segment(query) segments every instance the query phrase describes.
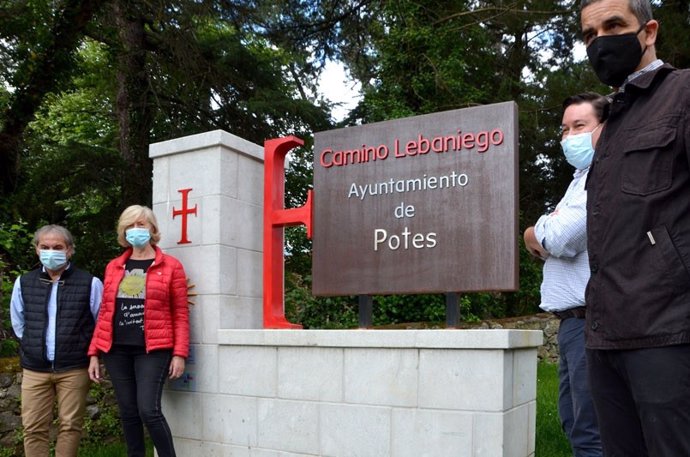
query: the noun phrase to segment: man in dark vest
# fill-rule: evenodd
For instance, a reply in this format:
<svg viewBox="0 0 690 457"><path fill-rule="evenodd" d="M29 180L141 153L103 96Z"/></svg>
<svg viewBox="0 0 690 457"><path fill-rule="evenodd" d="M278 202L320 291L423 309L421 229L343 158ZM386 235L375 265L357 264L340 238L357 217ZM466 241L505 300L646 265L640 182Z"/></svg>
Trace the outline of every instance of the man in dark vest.
<svg viewBox="0 0 690 457"><path fill-rule="evenodd" d="M71 264L70 259L75 250L72 234L66 229L57 225L46 225L35 232L33 243L42 266L18 277L14 285L10 307L13 329L21 342L20 353L23 371L22 390L22 420L24 428L24 449L27 457L47 457L49 453L49 428L53 418L54 403L57 398L59 426L55 451L55 457L76 457L81 436L87 396L90 384L87 370L89 363L87 353L101 301L103 286L99 279Z"/></svg>

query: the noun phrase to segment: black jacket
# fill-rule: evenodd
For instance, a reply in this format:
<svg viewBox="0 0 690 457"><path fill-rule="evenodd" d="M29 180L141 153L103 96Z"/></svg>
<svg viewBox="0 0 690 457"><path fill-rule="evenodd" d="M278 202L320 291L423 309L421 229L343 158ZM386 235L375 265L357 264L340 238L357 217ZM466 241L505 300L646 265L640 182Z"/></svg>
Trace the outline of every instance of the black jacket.
<svg viewBox="0 0 690 457"><path fill-rule="evenodd" d="M587 228L591 277L586 290L587 318L587 347L597 349L625 349L654 347L690 343L690 71L675 69L668 64L642 75L625 85L625 92L615 94L610 114L598 143L588 179Z"/></svg>
<svg viewBox="0 0 690 457"><path fill-rule="evenodd" d="M93 276L82 270L71 267L62 273L58 287L55 341L55 357L52 363L47 359L46 352L47 307L52 287L49 276L39 268L23 275L20 280L22 297L24 304L24 315L25 325L21 341L20 352L22 367L36 371L62 371L87 367L89 363L87 352L95 324L90 308L91 287Z"/></svg>

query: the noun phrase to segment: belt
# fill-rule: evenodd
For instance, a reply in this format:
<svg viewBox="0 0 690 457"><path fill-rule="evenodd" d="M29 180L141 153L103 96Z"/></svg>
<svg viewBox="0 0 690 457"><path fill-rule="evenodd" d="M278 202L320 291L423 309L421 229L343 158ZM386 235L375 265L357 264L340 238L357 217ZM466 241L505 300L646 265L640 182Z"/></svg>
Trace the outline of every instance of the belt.
<svg viewBox="0 0 690 457"><path fill-rule="evenodd" d="M561 320L564 320L570 318L574 318L581 319L585 318L586 312L586 307L582 306L581 307L577 307L559 311L554 311L552 312L555 316Z"/></svg>

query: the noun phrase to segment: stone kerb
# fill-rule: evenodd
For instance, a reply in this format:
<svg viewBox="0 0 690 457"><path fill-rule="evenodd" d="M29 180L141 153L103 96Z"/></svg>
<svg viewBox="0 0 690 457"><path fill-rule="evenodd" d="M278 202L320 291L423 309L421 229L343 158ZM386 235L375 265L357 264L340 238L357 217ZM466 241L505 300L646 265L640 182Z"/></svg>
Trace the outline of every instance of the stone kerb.
<svg viewBox="0 0 690 457"><path fill-rule="evenodd" d="M227 371L221 391L230 394L267 395L296 400L320 400L319 389L311 389L315 383L326 385L337 381L338 373L342 374L342 390L328 388L328 395L339 394L326 400L352 403L477 411L501 412L529 402L536 391L536 357L531 361L529 357L542 342L542 332L509 330L350 330L346 331L316 330L298 332L237 330L219 332L220 343L236 353L241 348L258 357L237 357L251 361L245 372L230 366L220 371ZM257 355L266 349L257 348L277 348L277 370L272 376L270 366L260 366L259 360L273 364L275 357L263 358ZM346 355L346 360L328 357L311 359L316 354L333 354L334 349ZM237 374L255 379L265 378L267 383L244 384ZM308 348L302 360L293 360L291 356L301 348ZM255 372L257 368L266 369L263 373ZM307 396L299 395L301 391L308 392ZM402 354L388 358L398 351Z"/></svg>
<svg viewBox="0 0 690 457"><path fill-rule="evenodd" d="M194 400L186 398L182 401L188 414L177 415L171 420L173 429L182 431L177 442L183 455L243 455L319 456L408 457L450 455L523 457L533 455L536 415L536 349L542 340L542 332L511 330L352 330L348 331L220 330L219 335L219 392L214 395L201 394Z"/></svg>

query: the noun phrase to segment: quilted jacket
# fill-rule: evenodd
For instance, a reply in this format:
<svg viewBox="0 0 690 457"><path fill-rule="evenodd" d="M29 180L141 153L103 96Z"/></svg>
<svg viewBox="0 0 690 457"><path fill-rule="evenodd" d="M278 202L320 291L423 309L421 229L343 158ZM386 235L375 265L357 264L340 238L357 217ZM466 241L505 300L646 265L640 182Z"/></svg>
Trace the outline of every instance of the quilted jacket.
<svg viewBox="0 0 690 457"><path fill-rule="evenodd" d="M175 258L166 254L156 246L156 257L146 273L146 298L144 304L144 338L147 352L160 349L172 349L174 356L187 357L189 352L189 318L186 276L182 264ZM125 253L109 262L105 270L103 298L95 329L88 352L89 356L97 355L101 352L107 353L112 347L113 325L118 287L125 274L125 263L132 253L131 247Z"/></svg>

